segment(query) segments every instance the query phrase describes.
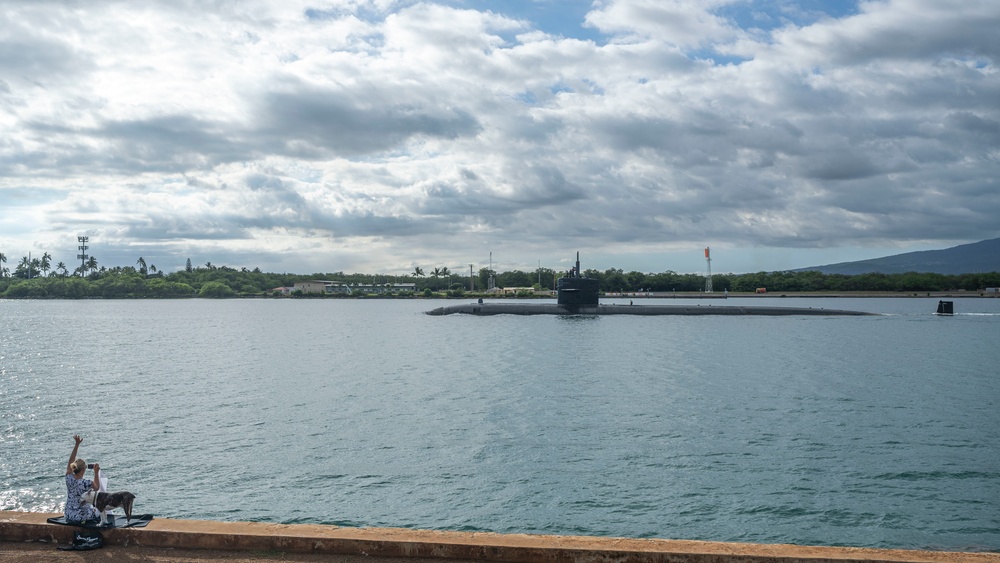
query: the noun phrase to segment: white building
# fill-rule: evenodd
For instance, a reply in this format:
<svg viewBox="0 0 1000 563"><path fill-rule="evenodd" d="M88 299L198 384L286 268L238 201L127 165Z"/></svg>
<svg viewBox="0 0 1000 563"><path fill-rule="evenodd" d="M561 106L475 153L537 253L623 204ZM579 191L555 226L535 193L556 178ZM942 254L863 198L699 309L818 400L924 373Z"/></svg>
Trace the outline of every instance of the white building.
<svg viewBox="0 0 1000 563"><path fill-rule="evenodd" d="M416 292L416 283L387 283L385 284L357 284L350 286L350 290L355 293L380 295L387 294L397 294L403 292Z"/></svg>
<svg viewBox="0 0 1000 563"><path fill-rule="evenodd" d="M351 290L345 283L323 280L309 280L311 281L296 282L290 291L300 291L303 293L317 293L330 294L341 293L350 294Z"/></svg>
<svg viewBox="0 0 1000 563"><path fill-rule="evenodd" d="M301 282L296 282L292 288L277 288L273 291L283 290L282 293L287 295L298 290L304 294L348 294L377 295L396 294L404 292L416 292L416 283L357 284L350 285L345 283L326 280L310 280Z"/></svg>

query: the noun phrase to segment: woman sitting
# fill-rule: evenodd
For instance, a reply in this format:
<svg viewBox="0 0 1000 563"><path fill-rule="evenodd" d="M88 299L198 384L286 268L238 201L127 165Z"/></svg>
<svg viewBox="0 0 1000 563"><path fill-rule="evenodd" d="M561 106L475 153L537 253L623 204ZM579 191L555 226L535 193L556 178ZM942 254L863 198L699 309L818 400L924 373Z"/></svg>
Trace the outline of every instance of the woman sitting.
<svg viewBox="0 0 1000 563"><path fill-rule="evenodd" d="M74 436L75 445L70 456L65 478L67 489L67 497L64 512L67 522L80 523L90 520L99 519L100 514L95 507L90 504L83 504L80 496L90 488L97 492L100 487L99 464L94 464L94 480L83 478L88 465L84 459L76 457L82 438L78 435Z"/></svg>

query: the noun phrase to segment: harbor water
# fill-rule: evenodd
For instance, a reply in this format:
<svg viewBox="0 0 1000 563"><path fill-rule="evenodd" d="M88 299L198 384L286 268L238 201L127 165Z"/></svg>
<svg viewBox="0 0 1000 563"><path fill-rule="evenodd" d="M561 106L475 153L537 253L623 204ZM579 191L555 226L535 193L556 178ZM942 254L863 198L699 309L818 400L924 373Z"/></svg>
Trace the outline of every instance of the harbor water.
<svg viewBox="0 0 1000 563"><path fill-rule="evenodd" d="M62 479L75 434L82 435L81 457L100 463L113 489L136 494L134 512L174 518L456 530L979 551L1000 549L1000 299L955 299L955 316L935 316L936 298L807 299L771 297L718 301L722 304L817 307L885 313L870 317L693 317L427 316L423 312L446 303L432 300L0 300L0 509L60 513L66 494ZM636 299L636 305L699 302Z"/></svg>

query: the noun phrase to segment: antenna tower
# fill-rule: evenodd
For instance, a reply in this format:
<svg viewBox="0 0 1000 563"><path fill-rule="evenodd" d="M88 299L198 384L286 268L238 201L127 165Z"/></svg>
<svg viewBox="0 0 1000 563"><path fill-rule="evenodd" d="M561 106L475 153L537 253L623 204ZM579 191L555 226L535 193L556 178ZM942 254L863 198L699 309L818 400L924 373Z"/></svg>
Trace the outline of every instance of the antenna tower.
<svg viewBox="0 0 1000 563"><path fill-rule="evenodd" d="M712 279L711 267L710 248L706 246L704 253L707 265L707 270L705 286L705 292L709 293L713 292Z"/></svg>
<svg viewBox="0 0 1000 563"><path fill-rule="evenodd" d="M89 240L89 236L78 236L78 240L79 244L78 248L80 252L77 257L77 258L81 259L81 277L84 277L86 269L86 265L88 256L86 252L89 247L87 244Z"/></svg>

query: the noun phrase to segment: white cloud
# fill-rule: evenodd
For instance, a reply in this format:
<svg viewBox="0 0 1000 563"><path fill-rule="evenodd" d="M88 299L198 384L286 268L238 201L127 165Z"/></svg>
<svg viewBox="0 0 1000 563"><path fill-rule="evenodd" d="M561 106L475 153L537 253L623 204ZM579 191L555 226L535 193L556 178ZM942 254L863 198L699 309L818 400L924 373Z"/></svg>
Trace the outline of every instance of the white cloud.
<svg viewBox="0 0 1000 563"><path fill-rule="evenodd" d="M737 2L735 0L613 0L599 4L599 7L588 14L586 22L606 33L619 34L635 40L656 39L668 44L684 47L698 47L730 40L739 35L740 31L723 18L713 13L718 7Z"/></svg>
<svg viewBox="0 0 1000 563"><path fill-rule="evenodd" d="M414 264L455 266L482 260L491 250L528 269L578 250L640 264L648 271L700 269L700 248L885 248L969 241L998 236L997 168L1000 158L1000 76L997 71L999 9L990 2L866 2L854 14L764 30L745 30L723 14L733 3L625 0L597 3L584 22L606 34L604 43L560 37L518 16L410 2L151 4L10 3L0 19L0 182L0 250L9 256L45 251L71 263L78 232L90 233L95 255L106 264L131 264L141 254L166 269L192 261L294 271L411 271ZM681 265L660 263L668 249L691 253ZM735 260L719 271L771 268Z"/></svg>

